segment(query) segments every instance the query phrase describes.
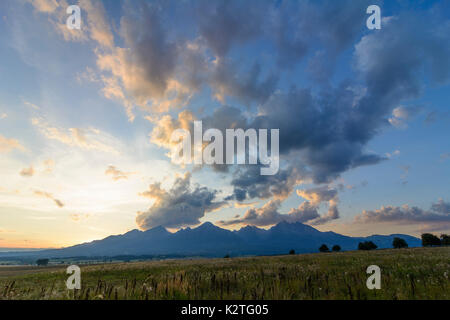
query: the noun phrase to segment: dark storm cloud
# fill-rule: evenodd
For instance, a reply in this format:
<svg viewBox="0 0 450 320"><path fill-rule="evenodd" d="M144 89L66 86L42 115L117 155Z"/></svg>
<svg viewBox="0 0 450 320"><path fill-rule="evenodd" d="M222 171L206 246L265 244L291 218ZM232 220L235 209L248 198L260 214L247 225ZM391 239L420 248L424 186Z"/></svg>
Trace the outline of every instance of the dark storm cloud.
<svg viewBox="0 0 450 320"><path fill-rule="evenodd" d="M154 5L141 3L138 10L127 9L127 13L121 20L121 33L126 44L131 49L126 51L127 69L123 78L126 86L138 100L145 100L149 99L153 96L161 97L167 89L169 79L173 76L177 62L178 54L177 45L174 41L170 41L167 32L162 23L158 6Z"/></svg>
<svg viewBox="0 0 450 320"><path fill-rule="evenodd" d="M260 108L260 115L255 118L250 126L258 128L280 128L280 151L290 163L292 152L299 151L303 161L296 162L305 166L314 182L318 183L331 181L347 170L364 165L375 164L385 159L385 157L365 152L365 148L368 142L386 126L393 111L404 99L417 98L423 87L422 77L429 76L434 83L442 83L448 80L449 70L439 71L435 67L441 63L445 70L450 61L450 55L445 54L450 50L449 33L436 31L441 27L432 23L425 28L415 16L403 16L389 20L380 31L364 36L356 46L354 56L357 70L365 82L366 87L362 94L352 82L344 81L337 87L324 90L317 95L313 95L310 89L293 89L287 93L276 93L264 104ZM239 171L233 182L241 198L244 191L258 190L260 184L268 183L265 178L252 177L253 168ZM397 110L399 115L406 115L401 110ZM250 192L246 194L251 197Z"/></svg>
<svg viewBox="0 0 450 320"><path fill-rule="evenodd" d="M258 198L265 199L273 197L282 198L286 198L292 191L295 185L299 184L299 180L302 176L300 173L298 168L291 166L285 169L280 169L276 175L260 175L260 165L253 165L249 166L241 166L234 172L231 184L234 188L233 195L229 196L227 200L233 199L238 201L242 201L248 198Z"/></svg>
<svg viewBox="0 0 450 320"><path fill-rule="evenodd" d="M265 21L264 18L265 10L270 7L270 1L259 1L258 4L233 0L220 0L216 1L201 1L197 2L197 16L200 35L204 38L209 48L217 55L222 57L226 55L230 49L235 44L242 44L261 35L262 29L261 27Z"/></svg>
<svg viewBox="0 0 450 320"><path fill-rule="evenodd" d="M450 27L444 18L437 15L438 9L420 13L407 13L394 17L384 17L381 30L368 31L365 26L367 1L304 1L262 2L222 1L203 1L186 10L186 15L192 16L196 34L188 41L178 34L167 34L159 16L163 10L144 10L145 18L141 28L132 27L133 21L125 20L124 29L135 59L149 79L155 79L154 87L164 90L168 80L178 70L191 70L183 74L193 74L189 81L197 90L203 86L209 86L216 97L223 102L227 97L234 97L248 106L255 102L258 109L256 114L250 115L232 107L223 106L203 118L204 131L209 128L275 128L280 129L280 148L282 167L276 176L260 176L258 166L243 166L233 172L232 183L235 192L228 199L242 200L250 198L286 197L298 182L307 180L317 183L328 183L350 169L378 163L387 158L367 151L367 144L388 125L393 113L401 118L415 110L400 107L405 100L417 98L424 86L424 78L432 84L441 84L448 81L450 70ZM312 77L322 82L332 78L334 67L341 53L353 47L352 63L353 71L352 78L314 88L294 86L287 90L277 90L278 80L282 78L285 69L292 69L303 58ZM263 57L256 56L242 61L233 55L233 47L245 48L261 39L269 46L273 46L273 64L263 64ZM175 69L177 61L189 62ZM227 166L215 166L217 170L226 171ZM193 44L188 51L185 45L190 40ZM142 29L151 29L150 33L140 34Z"/></svg>
<svg viewBox="0 0 450 320"><path fill-rule="evenodd" d="M221 60L217 62L217 63L211 76L209 83L214 90L216 96L219 100L224 101L226 96L230 96L236 98L246 105L249 105L253 102L260 103L264 103L275 90L278 79L274 73L267 75L265 79L261 79L261 65L255 62L248 72L244 72L238 73L236 68L228 62Z"/></svg>

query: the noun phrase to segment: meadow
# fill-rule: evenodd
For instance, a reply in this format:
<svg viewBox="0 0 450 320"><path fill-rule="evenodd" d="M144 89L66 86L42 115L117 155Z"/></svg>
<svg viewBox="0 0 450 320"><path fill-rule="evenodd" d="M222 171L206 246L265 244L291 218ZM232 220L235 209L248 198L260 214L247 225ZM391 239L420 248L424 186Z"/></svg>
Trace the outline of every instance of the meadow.
<svg viewBox="0 0 450 320"><path fill-rule="evenodd" d="M191 299L282 299L343 299L347 300L382 299L394 300L399 299L450 299L450 247L438 247L436 248L420 248L309 254L278 256L232 258L216 259L190 259L104 264L81 266L82 289L78 290L68 290L64 284L68 276L65 272L65 266L38 267L0 267L0 300L31 299ZM366 268L373 264L381 267L381 290L369 290L366 286L367 275Z"/></svg>

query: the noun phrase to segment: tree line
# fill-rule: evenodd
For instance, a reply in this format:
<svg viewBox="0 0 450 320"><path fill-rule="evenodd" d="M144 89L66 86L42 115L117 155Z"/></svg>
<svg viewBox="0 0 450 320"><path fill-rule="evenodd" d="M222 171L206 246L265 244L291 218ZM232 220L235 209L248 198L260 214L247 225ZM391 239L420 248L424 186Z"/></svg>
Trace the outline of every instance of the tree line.
<svg viewBox="0 0 450 320"><path fill-rule="evenodd" d="M436 246L446 246L450 245L450 236L446 234L443 234L439 237L435 235L428 233L421 234L422 244L423 247ZM358 244L358 250L374 250L378 248L378 247L374 242L370 241L365 241ZM403 238L395 237L392 243L392 247L396 249L408 248L408 244ZM330 250L326 244L322 244L319 248L319 252L330 252ZM334 245L331 251L337 252L341 250L341 247L338 245Z"/></svg>

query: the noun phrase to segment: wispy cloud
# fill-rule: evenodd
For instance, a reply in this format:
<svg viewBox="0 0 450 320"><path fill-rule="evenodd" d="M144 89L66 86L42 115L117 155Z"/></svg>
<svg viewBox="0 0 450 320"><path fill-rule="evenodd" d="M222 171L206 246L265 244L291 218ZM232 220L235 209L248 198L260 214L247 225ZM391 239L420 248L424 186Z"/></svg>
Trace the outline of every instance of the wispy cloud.
<svg viewBox="0 0 450 320"><path fill-rule="evenodd" d="M64 203L61 201L57 199L53 196L53 194L43 191L37 190L35 190L34 193L37 196L44 197L53 200L54 202L59 208L63 208L64 207Z"/></svg>
<svg viewBox="0 0 450 320"><path fill-rule="evenodd" d="M129 178L129 176L135 174L135 172L125 172L121 171L114 166L110 165L106 170L105 173L106 175L110 175L114 181L117 181L121 179L125 179L125 180Z"/></svg>
<svg viewBox="0 0 450 320"><path fill-rule="evenodd" d="M94 150L116 154L121 153L111 145L113 138L97 129L93 128L84 129L80 128L71 128L67 129L55 127L50 125L40 118L32 118L32 124L38 128L41 133L49 139L58 141L69 146L79 147L80 148L90 150Z"/></svg>
<svg viewBox="0 0 450 320"><path fill-rule="evenodd" d="M11 138L7 138L0 134L0 153L6 153L11 152L11 151L16 149L21 151L25 151L25 149L19 141L15 139Z"/></svg>

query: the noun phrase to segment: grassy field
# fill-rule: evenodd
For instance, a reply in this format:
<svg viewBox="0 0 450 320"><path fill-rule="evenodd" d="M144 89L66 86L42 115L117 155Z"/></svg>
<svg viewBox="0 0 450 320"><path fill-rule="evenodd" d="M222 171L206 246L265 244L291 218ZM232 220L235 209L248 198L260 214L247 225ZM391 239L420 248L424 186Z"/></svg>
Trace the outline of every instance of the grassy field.
<svg viewBox="0 0 450 320"><path fill-rule="evenodd" d="M35 268L31 267L0 267L0 299L391 299L450 299L450 246L440 248L422 248L391 250L362 251L282 256L221 259L176 260L166 261L108 264L81 266L82 289L73 291L66 289L65 284L67 277L64 267ZM373 263L381 268L381 290L369 290L366 286L367 275L366 268Z"/></svg>

